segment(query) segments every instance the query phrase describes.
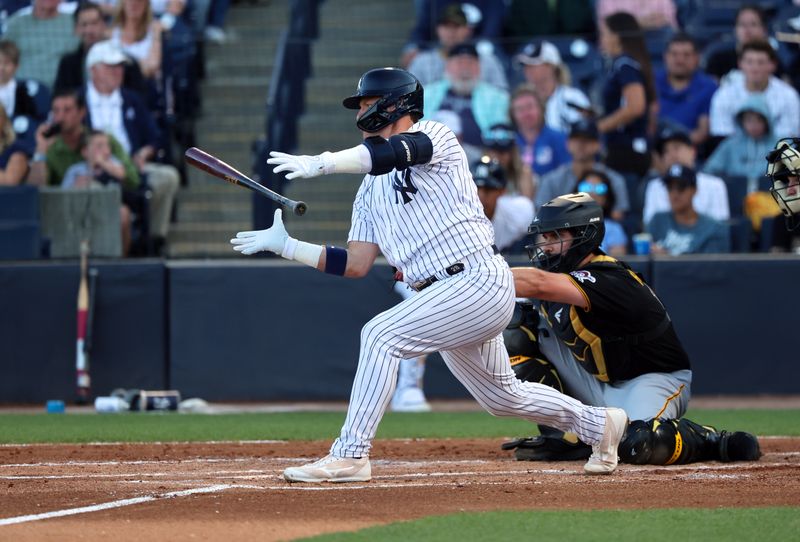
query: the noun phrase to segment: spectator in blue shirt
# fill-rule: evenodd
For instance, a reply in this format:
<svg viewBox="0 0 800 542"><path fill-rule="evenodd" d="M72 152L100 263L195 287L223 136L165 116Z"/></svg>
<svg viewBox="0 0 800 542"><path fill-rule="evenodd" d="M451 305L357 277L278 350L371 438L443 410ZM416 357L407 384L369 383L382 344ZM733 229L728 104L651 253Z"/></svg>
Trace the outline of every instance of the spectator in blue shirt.
<svg viewBox="0 0 800 542"><path fill-rule="evenodd" d="M726 225L696 211L692 201L697 189L697 180L695 171L691 168L675 163L662 178L668 190L671 210L655 214L645 228L653 237L653 253L674 255L708 253L730 253L730 234Z"/></svg>
<svg viewBox="0 0 800 542"><path fill-rule="evenodd" d="M723 140L704 164L703 170L708 173L722 177L743 176L749 179L757 179L765 174L765 157L773 149L778 138L773 134L771 119L767 105L763 96L755 94L746 100L739 110L736 116L737 131ZM752 186L750 191L756 190L756 186Z"/></svg>
<svg viewBox="0 0 800 542"><path fill-rule="evenodd" d="M671 38L664 53L665 68L656 71L655 80L659 103L659 120L667 120L681 125L689 132L692 143L697 146L703 145L709 136L709 112L712 97L717 88L716 82L699 68L700 58L693 38L685 33L678 33Z"/></svg>
<svg viewBox="0 0 800 542"><path fill-rule="evenodd" d="M517 143L522 160L534 173L541 176L571 161L566 142L566 136L562 133L551 128L545 124L545 107L532 85L522 84L513 92L511 99L511 114L512 122L517 132Z"/></svg>
<svg viewBox="0 0 800 542"><path fill-rule="evenodd" d="M623 174L645 175L650 165L648 139L651 111L655 111L657 100L650 62L642 31L637 21L630 13L616 12L606 17L599 26L600 47L604 55L612 58L611 67L602 89L604 116L597 121L598 128L604 136L607 153L605 164Z"/></svg>

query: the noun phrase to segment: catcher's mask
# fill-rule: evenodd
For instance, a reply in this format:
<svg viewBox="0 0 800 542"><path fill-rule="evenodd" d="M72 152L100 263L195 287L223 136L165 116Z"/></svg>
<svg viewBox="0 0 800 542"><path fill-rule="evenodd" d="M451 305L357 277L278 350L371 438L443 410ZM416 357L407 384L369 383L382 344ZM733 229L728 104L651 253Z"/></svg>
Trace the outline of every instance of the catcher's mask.
<svg viewBox="0 0 800 542"><path fill-rule="evenodd" d="M785 138L778 141L774 150L766 156L767 164L766 174L772 181L771 193L786 219L787 227L791 230L796 229L800 223L800 138Z"/></svg>
<svg viewBox="0 0 800 542"><path fill-rule="evenodd" d="M591 196L583 192L560 196L543 205L528 231L533 237L533 243L525 247L533 265L540 269L552 272L567 273L576 270L585 257L591 253L598 251L604 237L605 229L602 208ZM566 240L563 236L563 230L567 230L572 234L571 244L567 247L563 246ZM545 247L552 247L555 249L549 252ZM546 233L553 234L545 237Z"/></svg>
<svg viewBox="0 0 800 542"><path fill-rule="evenodd" d="M358 118L356 124L359 129L371 133L377 132L409 113L416 114L420 119L423 115L423 102L424 94L422 85L413 75L403 69L387 67L374 69L367 72L360 78L355 94L342 100L345 108L356 110L360 109L360 100L365 97L378 97L377 101Z"/></svg>

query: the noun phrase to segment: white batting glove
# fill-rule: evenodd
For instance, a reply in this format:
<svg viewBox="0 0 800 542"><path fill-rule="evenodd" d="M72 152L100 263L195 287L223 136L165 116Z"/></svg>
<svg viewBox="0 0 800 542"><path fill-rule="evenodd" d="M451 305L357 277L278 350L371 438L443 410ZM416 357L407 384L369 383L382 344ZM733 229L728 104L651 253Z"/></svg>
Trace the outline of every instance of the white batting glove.
<svg viewBox="0 0 800 542"><path fill-rule="evenodd" d="M293 155L275 151L271 151L267 163L271 165L276 165L273 170L275 173L288 172L285 179L292 180L298 178L311 178L335 172L334 171L334 164L330 152L326 152L320 155L311 156L305 155Z"/></svg>
<svg viewBox="0 0 800 542"><path fill-rule="evenodd" d="M257 252L264 251L270 251L281 256L289 236L282 221L282 209L275 210L273 225L269 228L264 230L238 232L235 238L230 240L234 250L246 255L251 255Z"/></svg>

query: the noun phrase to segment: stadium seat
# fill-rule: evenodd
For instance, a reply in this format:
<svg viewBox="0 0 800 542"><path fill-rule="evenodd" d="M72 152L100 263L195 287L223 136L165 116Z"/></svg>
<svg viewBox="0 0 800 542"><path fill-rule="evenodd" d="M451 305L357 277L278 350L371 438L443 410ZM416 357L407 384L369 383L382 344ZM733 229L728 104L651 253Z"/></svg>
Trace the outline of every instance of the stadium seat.
<svg viewBox="0 0 800 542"><path fill-rule="evenodd" d="M41 239L39 221L6 221L4 220L0 222L0 260L23 260L38 259L41 255Z"/></svg>
<svg viewBox="0 0 800 542"><path fill-rule="evenodd" d="M645 42L650 59L654 70L658 69L659 67L663 66L663 55L669 41L675 33L671 27L663 27L665 28L656 29L645 32Z"/></svg>
<svg viewBox="0 0 800 542"><path fill-rule="evenodd" d="M13 259L35 259L41 256L42 248L39 219L39 196L38 189L33 186L24 185L13 187L0 187L0 259L6 260Z"/></svg>
<svg viewBox="0 0 800 542"><path fill-rule="evenodd" d="M731 218L737 218L743 215L744 200L748 192L748 185L749 181L747 177L741 176L730 176L725 178L725 183L727 188L730 214Z"/></svg>
<svg viewBox="0 0 800 542"><path fill-rule="evenodd" d="M728 221L732 253L748 253L751 249L751 245L752 225L749 219L745 217L737 217Z"/></svg>

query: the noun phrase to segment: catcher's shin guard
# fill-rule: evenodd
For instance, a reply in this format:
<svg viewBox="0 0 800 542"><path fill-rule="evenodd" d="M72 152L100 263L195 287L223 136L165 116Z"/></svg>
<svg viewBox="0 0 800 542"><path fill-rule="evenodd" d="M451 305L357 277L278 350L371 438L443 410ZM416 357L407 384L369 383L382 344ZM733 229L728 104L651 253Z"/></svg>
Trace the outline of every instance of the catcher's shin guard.
<svg viewBox="0 0 800 542"><path fill-rule="evenodd" d="M651 420L631 422L625 438L620 445L619 452L621 461L636 464L653 464L657 465L684 464L702 461L717 460L725 462L757 460L761 455L757 439L752 434L741 432L718 432L712 427L699 425L687 419L674 420L655 419Z"/></svg>

